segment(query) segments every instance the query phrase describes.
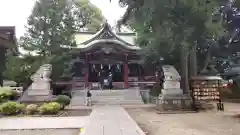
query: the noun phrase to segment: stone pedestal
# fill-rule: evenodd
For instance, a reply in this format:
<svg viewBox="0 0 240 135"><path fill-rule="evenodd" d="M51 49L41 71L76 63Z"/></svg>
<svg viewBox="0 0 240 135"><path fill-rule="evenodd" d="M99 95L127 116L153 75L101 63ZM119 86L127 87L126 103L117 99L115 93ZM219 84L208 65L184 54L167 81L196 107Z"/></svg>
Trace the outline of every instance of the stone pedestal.
<svg viewBox="0 0 240 135"><path fill-rule="evenodd" d="M40 67L40 68L31 78L33 82L20 99L21 102L36 102L49 101L53 98L52 93L50 81L51 81L50 77L52 69L52 66L48 64L46 64Z"/></svg>
<svg viewBox="0 0 240 135"><path fill-rule="evenodd" d="M185 94L181 94L183 95L159 95L158 99L157 108L160 111L188 111L192 110L192 100L190 96Z"/></svg>
<svg viewBox="0 0 240 135"><path fill-rule="evenodd" d="M161 91L161 93L158 98L157 104L156 106L159 111L178 111L191 110L192 108L192 100L189 94L184 94L182 89L180 87L180 83L181 77L173 66L165 65L167 66L163 66L164 80L163 84L163 88Z"/></svg>

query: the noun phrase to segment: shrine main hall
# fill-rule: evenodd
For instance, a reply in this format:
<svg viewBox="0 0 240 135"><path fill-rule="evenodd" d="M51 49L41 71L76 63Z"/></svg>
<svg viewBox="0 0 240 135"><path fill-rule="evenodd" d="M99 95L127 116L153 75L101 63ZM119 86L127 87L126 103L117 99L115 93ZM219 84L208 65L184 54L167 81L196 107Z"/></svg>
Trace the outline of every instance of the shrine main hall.
<svg viewBox="0 0 240 135"><path fill-rule="evenodd" d="M126 89L134 85L138 85L140 81L141 82L151 81L155 81L155 73L154 68L150 69L144 69L144 63L139 54L139 51L142 49L135 43L136 37L136 33L117 32L115 33L109 24L105 23L102 27L97 33L91 32L78 32L75 37L76 39L77 47L72 49L77 49L72 61L73 64L72 69L73 74L72 83L72 88L86 87L90 87L92 89L99 87L101 77L107 78L110 72L112 73L113 88Z"/></svg>

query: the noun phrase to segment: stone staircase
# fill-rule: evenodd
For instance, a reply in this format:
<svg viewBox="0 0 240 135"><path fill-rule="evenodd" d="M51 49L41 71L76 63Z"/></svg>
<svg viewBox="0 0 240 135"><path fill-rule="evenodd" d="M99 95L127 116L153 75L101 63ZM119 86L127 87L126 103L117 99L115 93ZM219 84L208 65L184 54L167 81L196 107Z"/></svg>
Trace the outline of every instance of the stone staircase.
<svg viewBox="0 0 240 135"><path fill-rule="evenodd" d="M125 90L110 90L112 91L106 90L103 91L99 90L93 90L91 91L92 95L92 104L95 105L139 105L144 104L141 97L139 90L129 89ZM71 103L72 106L81 106L85 104L86 91L75 91L72 98Z"/></svg>
<svg viewBox="0 0 240 135"><path fill-rule="evenodd" d="M73 77L72 82L72 89L75 90L84 90L85 88L85 82L84 77Z"/></svg>
<svg viewBox="0 0 240 135"><path fill-rule="evenodd" d="M38 69L36 73L31 76L31 78L33 81L33 82L29 87L23 94L19 100L21 102L32 102L36 101L36 102L40 101L44 101L49 100L52 98L52 94L50 86L50 79L44 75L46 72L51 73L52 67L50 64L44 64Z"/></svg>

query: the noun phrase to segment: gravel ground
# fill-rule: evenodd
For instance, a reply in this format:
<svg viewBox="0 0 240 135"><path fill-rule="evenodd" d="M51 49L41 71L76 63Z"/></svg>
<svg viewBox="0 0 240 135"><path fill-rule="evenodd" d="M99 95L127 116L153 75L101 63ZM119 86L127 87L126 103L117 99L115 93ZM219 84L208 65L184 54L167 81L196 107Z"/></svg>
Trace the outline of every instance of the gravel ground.
<svg viewBox="0 0 240 135"><path fill-rule="evenodd" d="M4 131L0 131L0 135L79 135L80 129L42 129L40 130L14 130Z"/></svg>
<svg viewBox="0 0 240 135"><path fill-rule="evenodd" d="M140 108L136 109L126 109L126 110L142 129L145 132L147 132L147 135L178 135L182 134L187 135L239 135L240 133L240 120L233 117L222 112L213 112L215 111L209 112L192 113L184 114L159 114L155 113L152 109L146 108Z"/></svg>

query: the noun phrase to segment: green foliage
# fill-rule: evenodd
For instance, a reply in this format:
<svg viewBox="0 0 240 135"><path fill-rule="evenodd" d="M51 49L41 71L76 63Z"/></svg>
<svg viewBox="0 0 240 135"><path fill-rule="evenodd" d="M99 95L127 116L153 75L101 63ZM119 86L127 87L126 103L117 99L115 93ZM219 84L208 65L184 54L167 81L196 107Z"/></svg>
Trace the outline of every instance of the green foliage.
<svg viewBox="0 0 240 135"><path fill-rule="evenodd" d="M58 95L54 101L62 105L63 105L64 108L65 106L70 104L70 97L69 97L65 95L59 95L59 97Z"/></svg>
<svg viewBox="0 0 240 135"><path fill-rule="evenodd" d="M55 102L51 102L49 103L45 103L39 107L39 110L40 114L56 114L60 111L61 107L61 105L59 103Z"/></svg>
<svg viewBox="0 0 240 135"><path fill-rule="evenodd" d="M39 67L41 65L44 63L43 57L39 56L34 56L27 54L19 56L14 56L13 54L9 53L7 56L7 60L6 67L7 67L3 74L4 78L10 80L14 81L18 84L20 84L29 81L32 74L36 72L36 71Z"/></svg>
<svg viewBox="0 0 240 135"><path fill-rule="evenodd" d="M30 76L43 64L49 63L53 65L52 79L57 80L63 73L71 76L70 72L64 70L69 68L71 57L75 52L69 48L76 46L75 39L75 34L82 28L86 28L91 31L95 31L99 29L103 20L102 14L98 8L93 5L87 0L80 0L71 2L64 0L38 0L35 4L31 14L28 19L27 32L20 38L19 43L20 47L24 50L24 55L21 55L21 57L17 57L10 54L7 57L7 67L4 73L4 78L15 81L19 84L30 80Z"/></svg>
<svg viewBox="0 0 240 135"><path fill-rule="evenodd" d="M15 115L23 112L25 108L25 105L15 102L9 101L7 102L6 102L0 105L0 112L5 115Z"/></svg>
<svg viewBox="0 0 240 135"><path fill-rule="evenodd" d="M179 61L179 54L182 47L187 51L191 50L193 45L197 44L199 50L203 49L203 45L209 46L208 41L213 39L217 39L223 35L224 31L220 19L211 15L220 7L219 1L215 0L210 1L208 0L175 0L171 1L161 0L141 0L137 1L129 0L119 0L122 5L128 6L126 13L122 19L118 22L127 24L138 33L137 43L143 48L142 54L143 53L148 62L156 62L160 57L164 57L168 64L176 64L176 61Z"/></svg>
<svg viewBox="0 0 240 135"><path fill-rule="evenodd" d="M34 114L38 112L38 105L34 104L30 104L28 105L27 105L25 113L29 115L30 115Z"/></svg>
<svg viewBox="0 0 240 135"><path fill-rule="evenodd" d="M78 6L78 8L81 13L81 17L84 18L82 21L83 24L82 24L85 29L86 27L88 31L96 32L96 31L100 30L101 26L102 22L103 24L104 19L103 14L102 16L101 10L94 5L88 0L75 0L74 2L76 6L77 8Z"/></svg>
<svg viewBox="0 0 240 135"><path fill-rule="evenodd" d="M11 89L13 88L9 87L0 87L0 102L3 102L11 99L15 99L19 94L15 91Z"/></svg>

